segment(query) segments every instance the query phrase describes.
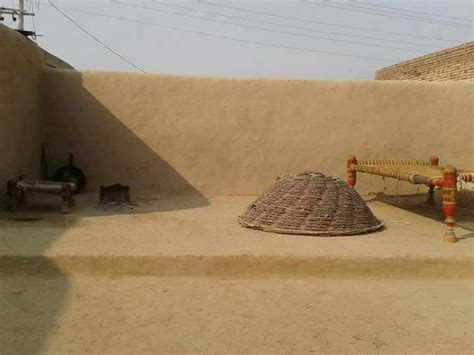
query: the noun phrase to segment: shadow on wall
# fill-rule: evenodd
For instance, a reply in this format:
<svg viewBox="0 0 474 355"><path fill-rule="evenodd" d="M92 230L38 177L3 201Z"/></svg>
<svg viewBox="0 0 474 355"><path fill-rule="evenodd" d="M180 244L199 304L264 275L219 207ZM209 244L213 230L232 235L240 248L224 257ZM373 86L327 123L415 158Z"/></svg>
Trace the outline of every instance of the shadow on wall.
<svg viewBox="0 0 474 355"><path fill-rule="evenodd" d="M166 207L165 210L169 210L205 206L209 204L206 198L181 175L123 123L106 107L82 86L82 74L74 71L60 71L60 76L50 72L45 74L42 94L43 102L47 103L42 108L44 136L49 148L50 164L54 169L64 164L71 147L75 147L75 164L79 167L84 165L93 167L93 171L84 171L90 183L85 187L87 191L98 195L100 185L109 185L117 183L130 186L132 196L154 196L162 194L176 194L188 196L185 203ZM58 114L48 114L51 112L62 112L62 119L57 119ZM163 211L163 207L156 203L156 211ZM62 105L67 99L68 105ZM148 208L146 212L154 212ZM141 110L138 105L135 110Z"/></svg>
<svg viewBox="0 0 474 355"><path fill-rule="evenodd" d="M70 276L46 256L48 249L68 231L82 216L99 216L105 212L95 209L99 196L99 186L88 186L89 194L78 196L76 209L69 215L59 215L60 198L56 195L38 194L30 199L30 205L19 209L16 213L0 211L0 273L2 285L0 289L0 305L2 320L0 327L0 352L30 354L45 352L48 338L58 328L58 321L69 298L79 296L70 294ZM55 110L62 110L64 100L71 102L64 106L62 121L51 121L48 116L49 107L42 107L43 126L50 125L42 133L49 147L49 165L52 170L64 164L70 149L69 142L80 148L74 152L77 166L87 160L94 162L97 157L106 162L108 156L114 157L112 165L96 166L93 172L84 171L95 176L93 180L105 185L120 183L131 186L132 197L140 206L131 212L147 213L201 207L209 204L208 200L122 123L113 114L82 87L81 74L70 71L72 78L54 86L61 90L43 93ZM181 195L172 203L154 199L163 191L169 194L175 192ZM94 152L83 142L77 141L85 136L94 142ZM135 187L139 178L147 182L146 191ZM135 169L130 171L129 166L137 166L137 162L148 168L142 171ZM100 180L104 176L115 176L109 171L117 172L117 180ZM94 117L84 116L87 112L94 112ZM109 211L105 214L129 213ZM60 75L47 80L60 80ZM105 232L101 237L108 237Z"/></svg>

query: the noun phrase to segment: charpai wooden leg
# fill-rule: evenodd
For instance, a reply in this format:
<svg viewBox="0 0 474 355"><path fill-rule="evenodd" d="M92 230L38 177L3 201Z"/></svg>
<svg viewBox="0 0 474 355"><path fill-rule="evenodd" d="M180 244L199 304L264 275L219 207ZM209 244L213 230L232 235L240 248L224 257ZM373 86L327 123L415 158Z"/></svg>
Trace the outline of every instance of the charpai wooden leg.
<svg viewBox="0 0 474 355"><path fill-rule="evenodd" d="M438 166L439 162L439 160L438 156L434 155L432 156L431 156L429 160L432 166Z"/></svg>
<svg viewBox="0 0 474 355"><path fill-rule="evenodd" d="M446 216L445 222L446 226L446 229L443 240L450 243L454 243L458 241L458 239L455 234L454 229L455 219L454 219L456 208L456 192L457 176L457 172L455 168L451 166L448 166L443 169L443 180L442 184L443 194L443 210Z"/></svg>
<svg viewBox="0 0 474 355"><path fill-rule="evenodd" d="M429 185L429 193L427 201L428 204L435 204L434 195L435 186L433 185ZM438 166L439 162L439 158L437 156L433 155L434 156L431 156L429 160L431 165L434 166Z"/></svg>
<svg viewBox="0 0 474 355"><path fill-rule="evenodd" d="M356 185L356 172L357 171L353 170L352 166L357 164L357 161L355 157L351 155L347 158L347 168L348 180L348 184L353 187Z"/></svg>
<svg viewBox="0 0 474 355"><path fill-rule="evenodd" d="M22 188L21 188L19 189L18 190L18 204L21 206L26 206L28 203L28 194L26 190Z"/></svg>
<svg viewBox="0 0 474 355"><path fill-rule="evenodd" d="M16 211L17 207L17 186L15 182L11 180L10 179L7 183L6 191L7 195L7 209L12 212Z"/></svg>
<svg viewBox="0 0 474 355"><path fill-rule="evenodd" d="M68 183L63 183L62 186L61 193L62 203L61 208L61 212L62 214L66 214L70 212L71 203L71 199L72 193L71 195L71 190Z"/></svg>
<svg viewBox="0 0 474 355"><path fill-rule="evenodd" d="M69 203L70 207L75 207L76 203L75 202L75 198L74 194L72 194L69 200Z"/></svg>
<svg viewBox="0 0 474 355"><path fill-rule="evenodd" d="M63 198L61 206L61 211L60 209L61 214L66 214L70 213L70 209L69 202L68 200Z"/></svg>
<svg viewBox="0 0 474 355"><path fill-rule="evenodd" d="M434 194L435 186L433 185L429 185L428 199L427 199L426 203L435 205Z"/></svg>

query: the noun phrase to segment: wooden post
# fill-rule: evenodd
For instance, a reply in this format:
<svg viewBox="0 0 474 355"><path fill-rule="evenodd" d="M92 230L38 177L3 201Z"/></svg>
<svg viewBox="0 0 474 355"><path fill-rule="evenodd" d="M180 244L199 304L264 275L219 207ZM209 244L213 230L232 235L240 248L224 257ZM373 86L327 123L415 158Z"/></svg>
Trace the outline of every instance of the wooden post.
<svg viewBox="0 0 474 355"><path fill-rule="evenodd" d="M448 167L443 168L443 179L442 183L443 195L443 210L446 216L445 222L446 226L446 229L444 237L444 241L451 243L459 241L454 232L454 227L455 219L454 219L456 208L456 196L457 172L455 168L451 166L446 166Z"/></svg>
<svg viewBox="0 0 474 355"><path fill-rule="evenodd" d="M24 11L25 13L24 6L24 0L19 0L18 18L19 19L18 24L18 30L23 31L24 29Z"/></svg>
<svg viewBox="0 0 474 355"><path fill-rule="evenodd" d="M347 159L347 168L348 180L348 184L353 187L356 185L356 171L352 169L352 165L353 165L357 164L357 160L355 157L355 156L350 155Z"/></svg>
<svg viewBox="0 0 474 355"><path fill-rule="evenodd" d="M431 204L435 204L434 195L434 191L435 187L433 184L429 184L429 195L427 201L427 203ZM436 156L434 155L429 158L431 166L438 166L439 162L439 158Z"/></svg>

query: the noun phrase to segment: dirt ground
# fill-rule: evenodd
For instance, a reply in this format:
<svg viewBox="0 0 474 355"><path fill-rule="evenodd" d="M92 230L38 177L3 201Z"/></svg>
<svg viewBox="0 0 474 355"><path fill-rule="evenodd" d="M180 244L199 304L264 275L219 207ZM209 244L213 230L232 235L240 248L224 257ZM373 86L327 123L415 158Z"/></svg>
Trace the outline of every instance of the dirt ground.
<svg viewBox="0 0 474 355"><path fill-rule="evenodd" d="M72 278L14 277L3 276L1 280L0 300L1 317L0 334L2 354L60 353L141 354L147 353L182 352L297 352L377 353L400 352L406 353L467 354L474 350L473 282L464 280L439 280L327 279L304 277L265 278L141 277L76 277ZM58 296L64 299L58 310L50 306ZM67 291L63 294L66 283Z"/></svg>
<svg viewBox="0 0 474 355"><path fill-rule="evenodd" d="M78 206L74 213L64 216L57 214L58 202L53 196L43 204L35 200L30 207L15 214L0 214L0 354L72 353L129 354L176 352L239 352L406 353L466 354L474 352L473 210L459 208L457 232L462 239L454 245L442 242L443 228L441 206L427 206L411 199L369 199L368 204L374 213L385 222L386 228L379 232L363 236L320 238L265 233L240 227L235 219L255 197L250 196L209 198L205 200L187 197L135 198L140 204L132 211L117 213L97 210L88 195L78 197Z"/></svg>

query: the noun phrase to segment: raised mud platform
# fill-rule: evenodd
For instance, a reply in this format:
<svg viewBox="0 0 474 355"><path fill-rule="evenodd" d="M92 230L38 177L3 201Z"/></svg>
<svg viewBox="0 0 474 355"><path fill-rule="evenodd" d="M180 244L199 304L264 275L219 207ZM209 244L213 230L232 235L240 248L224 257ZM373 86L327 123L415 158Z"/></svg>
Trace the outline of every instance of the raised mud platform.
<svg viewBox="0 0 474 355"><path fill-rule="evenodd" d="M381 231L366 235L324 238L269 233L242 228L236 220L254 198L253 196L205 198L185 196L136 197L137 205L132 212L106 212L96 209L94 195L79 195L75 214L64 216L49 212L47 201L14 214L2 213L0 221L0 271L12 274L49 274L70 275L74 274L105 275L176 275L185 276L208 275L242 275L257 276L267 274L285 275L292 274L319 276L433 277L464 278L474 276L473 237L474 210L466 208L459 212L459 227L455 230L462 241L454 246L442 242L443 227L441 212L435 207L416 204L410 198L404 204L406 209L399 208L400 198L385 200L378 198L368 199L368 205L377 217L384 221L386 227ZM428 213L420 214L413 206Z"/></svg>

